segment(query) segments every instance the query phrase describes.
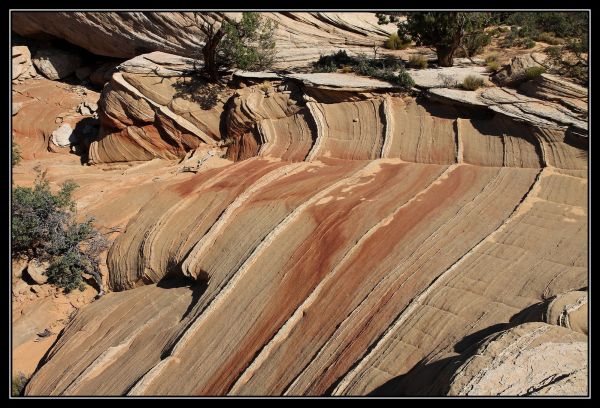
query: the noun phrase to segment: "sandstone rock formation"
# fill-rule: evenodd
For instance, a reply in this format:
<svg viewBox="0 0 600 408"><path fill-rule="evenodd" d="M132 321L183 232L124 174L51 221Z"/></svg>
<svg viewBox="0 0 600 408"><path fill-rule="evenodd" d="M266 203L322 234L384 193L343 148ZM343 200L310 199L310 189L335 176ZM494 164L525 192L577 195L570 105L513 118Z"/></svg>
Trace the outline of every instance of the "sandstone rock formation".
<svg viewBox="0 0 600 408"><path fill-rule="evenodd" d="M534 53L530 54L520 55L513 58L508 65L504 67L493 76L493 80L499 85L504 86L515 86L525 81L526 80L525 71L529 68L545 68L544 63L545 55L538 53Z"/></svg>
<svg viewBox="0 0 600 408"><path fill-rule="evenodd" d="M88 209L125 224L108 254L110 293L83 310L68 326L26 388L27 395L188 395L364 395L392 383L395 394L438 394L443 391L425 386L449 369L442 363L467 359L465 352L522 311L552 297L564 299L548 315L568 315L569 327L580 329L582 301L559 295L587 287L587 146L570 131L573 126L584 132L585 124L560 116L560 105L498 89L491 94L477 93L478 104L443 102L397 94L385 84L357 77L344 85L336 74L269 76L239 74L240 88L218 95L216 105L203 110L199 102L177 95L178 89L191 89L183 74L190 61L153 53L124 65L105 88L99 105L104 135L91 146L90 157L97 163L148 160L138 171L161 165L172 174L156 181L139 178L135 202L121 218L102 207L118 208L129 200L114 189L108 204L98 200ZM452 393L470 393L461 384L484 384L518 363L554 375L559 360L581 372L585 355L584 334L554 326L543 336L501 365L495 352L468 363L454 378ZM540 392L586 392L579 373L549 387L542 378L515 373L509 392L526 393L532 385ZM541 104L559 113L515 116L493 107L503 100ZM529 337L530 324L510 330L485 350L510 350L511 340ZM564 359L543 362L536 354L538 345ZM231 161L217 157L205 168L204 161L224 150ZM134 166L121 176L138 177ZM507 391L489 386L492 394Z"/></svg>
<svg viewBox="0 0 600 408"><path fill-rule="evenodd" d="M20 104L17 115L13 116L12 127L15 142L19 145L24 158L31 158L42 155L56 144L67 146L71 137L76 137L84 138L83 132L86 125L94 127L96 121L91 114L82 114L77 111L77 106L83 102L92 104L97 102L99 97L98 93L88 89L69 85L55 81L42 79L35 81L29 81L19 84L14 84L12 88L13 102ZM86 136L91 140L96 134L91 134ZM76 132L67 132L67 126Z"/></svg>
<svg viewBox="0 0 600 408"><path fill-rule="evenodd" d="M51 80L55 80L62 79L74 73L81 63L81 58L77 55L63 50L50 48L40 48L36 53L32 60L37 70L47 78Z"/></svg>
<svg viewBox="0 0 600 408"><path fill-rule="evenodd" d="M13 82L22 81L37 76L37 73L32 63L30 49L26 46L12 46L12 78Z"/></svg>
<svg viewBox="0 0 600 408"><path fill-rule="evenodd" d="M34 37L44 34L68 41L98 55L122 58L130 58L153 51L160 51L189 57L196 55L203 40L199 26L204 22L220 21L225 15L234 19L241 13L187 12L38 12L34 13L14 12L12 16L12 30L25 37ZM375 13L361 13L286 12L282 13L262 13L279 24L276 34L279 66L284 67L304 65L320 56L342 49L369 52L374 44L380 45L396 28L394 24L379 27Z"/></svg>
<svg viewBox="0 0 600 408"><path fill-rule="evenodd" d="M484 342L466 362L457 371L450 385L449 395L560 395L571 396L588 394L587 382L588 372L587 356L588 346L586 336L566 329L541 323L529 323L509 330Z"/></svg>

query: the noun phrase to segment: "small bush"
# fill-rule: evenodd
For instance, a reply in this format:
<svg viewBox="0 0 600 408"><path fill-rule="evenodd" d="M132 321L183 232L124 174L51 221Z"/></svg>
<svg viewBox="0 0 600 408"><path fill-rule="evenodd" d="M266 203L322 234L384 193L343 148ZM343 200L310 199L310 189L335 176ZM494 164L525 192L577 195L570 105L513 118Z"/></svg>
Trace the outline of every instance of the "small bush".
<svg viewBox="0 0 600 408"><path fill-rule="evenodd" d="M554 36L553 34L545 32L542 32L535 36L533 40L546 43L550 45L559 45L563 43L563 40L560 39Z"/></svg>
<svg viewBox="0 0 600 408"><path fill-rule="evenodd" d="M534 42L531 38L527 38L523 41L522 45L525 49L529 49L534 47L535 45L535 40Z"/></svg>
<svg viewBox="0 0 600 408"><path fill-rule="evenodd" d="M419 69L423 69L427 68L428 64L428 62L426 58L422 55L411 55L408 62L408 65L413 68Z"/></svg>
<svg viewBox="0 0 600 408"><path fill-rule="evenodd" d="M469 54L468 56L471 57L479 54L483 51L484 47L490 44L492 37L485 33L476 33L472 35L465 36L463 40L463 44Z"/></svg>
<svg viewBox="0 0 600 408"><path fill-rule="evenodd" d="M343 73L350 73L354 71L352 67L353 66L345 65L339 70Z"/></svg>
<svg viewBox="0 0 600 408"><path fill-rule="evenodd" d="M22 396L23 394L24 389L27 384L29 380L29 378L24 374L20 372L18 374L12 377L12 390L11 395L15 397L18 396Z"/></svg>
<svg viewBox="0 0 600 408"><path fill-rule="evenodd" d="M75 203L70 196L77 186L74 182L65 182L57 194L52 194L48 181L39 173L33 188L15 187L12 191L12 258L21 256L49 262L50 266L46 272L50 282L68 292L81 286L83 282L81 274L85 272L93 275L102 293L102 286L99 268L99 254L109 246L106 238L94 229L91 217L82 223L75 221Z"/></svg>
<svg viewBox="0 0 600 408"><path fill-rule="evenodd" d="M349 56L345 50L340 50L333 54L329 55L321 55L319 59L313 63L313 72L335 72L339 68L340 68L344 65L354 64L355 59Z"/></svg>
<svg viewBox="0 0 600 408"><path fill-rule="evenodd" d="M13 167L17 165L21 162L21 156L20 147L16 144L13 141L12 146L12 155L11 159L12 165Z"/></svg>
<svg viewBox="0 0 600 408"><path fill-rule="evenodd" d="M272 86L271 82L269 81L264 81L259 85L259 89L264 92L266 93Z"/></svg>
<svg viewBox="0 0 600 408"><path fill-rule="evenodd" d="M387 49L400 50L407 48L411 43L412 42L404 38L402 38L396 33L392 33L386 41L385 46Z"/></svg>
<svg viewBox="0 0 600 408"><path fill-rule="evenodd" d="M438 78L442 83L442 87L447 88L455 88L459 85L458 84L455 78L451 75L449 75L440 73L438 74Z"/></svg>
<svg viewBox="0 0 600 408"><path fill-rule="evenodd" d="M530 67L525 70L525 76L527 80L530 80L538 77L546 71L543 67Z"/></svg>
<svg viewBox="0 0 600 408"><path fill-rule="evenodd" d="M484 84L484 80L478 76L470 75L463 80L462 84L462 88L468 90L473 91L483 86Z"/></svg>
<svg viewBox="0 0 600 408"><path fill-rule="evenodd" d="M494 53L491 54L489 54L485 59L486 64L487 63L494 62L499 62L499 59L498 54Z"/></svg>
<svg viewBox="0 0 600 408"><path fill-rule="evenodd" d="M496 72L501 68L501 64L497 61L488 61L486 65L486 70L489 72Z"/></svg>

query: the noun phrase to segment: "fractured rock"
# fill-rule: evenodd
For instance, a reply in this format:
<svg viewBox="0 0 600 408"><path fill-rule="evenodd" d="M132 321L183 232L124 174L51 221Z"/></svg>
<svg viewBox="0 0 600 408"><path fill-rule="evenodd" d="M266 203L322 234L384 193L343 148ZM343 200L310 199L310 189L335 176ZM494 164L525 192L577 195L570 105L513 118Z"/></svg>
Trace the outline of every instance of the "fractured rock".
<svg viewBox="0 0 600 408"><path fill-rule="evenodd" d="M28 265L25 271L26 275L30 277L36 284L41 285L47 282L48 278L45 273L49 266L49 262L39 262L36 260L32 260Z"/></svg>
<svg viewBox="0 0 600 408"><path fill-rule="evenodd" d="M51 137L52 142L57 146L61 147L65 147L70 145L71 143L75 142L75 135L71 126L67 122L52 132Z"/></svg>
<svg viewBox="0 0 600 408"><path fill-rule="evenodd" d="M31 54L29 48L26 46L12 46L12 80L22 80L35 77L37 74L31 60Z"/></svg>
<svg viewBox="0 0 600 408"><path fill-rule="evenodd" d="M70 52L53 48L44 48L37 51L33 59L33 63L38 70L47 78L51 80L55 80L62 79L74 73L81 63L81 58L78 56Z"/></svg>
<svg viewBox="0 0 600 408"><path fill-rule="evenodd" d="M528 68L545 68L542 64L545 56L536 52L531 54L519 55L511 59L510 63L497 72L491 79L500 86L516 86L525 81L526 79L525 73Z"/></svg>

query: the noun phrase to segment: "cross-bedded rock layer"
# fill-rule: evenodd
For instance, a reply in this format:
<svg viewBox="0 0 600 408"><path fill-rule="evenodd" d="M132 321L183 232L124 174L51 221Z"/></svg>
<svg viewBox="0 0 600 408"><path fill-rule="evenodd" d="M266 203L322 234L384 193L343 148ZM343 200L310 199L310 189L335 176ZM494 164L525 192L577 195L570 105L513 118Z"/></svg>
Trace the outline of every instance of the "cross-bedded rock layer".
<svg viewBox="0 0 600 408"><path fill-rule="evenodd" d="M104 135L92 145L90 156L95 163L182 157L188 150L213 148L226 143L229 163L168 179L135 206L137 210L108 253L110 293L84 310L68 325L27 387L28 395L223 395L357 395L380 392L397 395L431 394L586 393L585 326L582 310L587 282L587 148L581 123L558 121L553 114L540 121L535 104L528 115L509 115L486 104L476 105L402 96L360 78L346 88L308 77L272 79L273 83L243 86L207 111L175 93L182 75L156 75L157 70L143 71L144 61L121 70L104 90L101 102ZM504 388L491 387L508 371L514 380ZM522 318L543 307L542 324ZM552 361L541 361L537 352L557 354ZM156 63L161 55L152 54L144 60ZM562 364L572 375L556 369ZM541 93L553 88L542 84Z"/></svg>

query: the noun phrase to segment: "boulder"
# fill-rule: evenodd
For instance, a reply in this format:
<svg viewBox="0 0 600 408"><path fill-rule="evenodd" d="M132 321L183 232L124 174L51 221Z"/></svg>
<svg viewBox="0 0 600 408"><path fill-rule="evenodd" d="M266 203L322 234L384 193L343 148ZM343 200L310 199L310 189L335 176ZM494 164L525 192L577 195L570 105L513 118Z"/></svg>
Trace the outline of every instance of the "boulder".
<svg viewBox="0 0 600 408"><path fill-rule="evenodd" d="M52 142L57 146L61 147L65 147L70 145L74 140L74 135L73 128L68 124L62 124L61 126L52 132L51 137Z"/></svg>
<svg viewBox="0 0 600 408"><path fill-rule="evenodd" d="M74 73L81 63L81 58L73 53L67 51L51 48L45 48L37 51L33 59L33 63L38 70L47 78L53 80L62 79Z"/></svg>
<svg viewBox="0 0 600 408"><path fill-rule="evenodd" d="M513 58L509 64L505 66L494 75L492 79L495 83L501 86L516 86L525 81L526 80L525 73L528 68L537 67L544 67L543 63L544 57L542 54L536 53L520 55Z"/></svg>
<svg viewBox="0 0 600 408"><path fill-rule="evenodd" d="M448 395L486 395L490 396L507 395L586 395L588 391L587 372L588 368L586 335L561 327L538 322L523 324L502 332L482 342L471 357L457 369L452 379Z"/></svg>
<svg viewBox="0 0 600 408"><path fill-rule="evenodd" d="M32 260L28 265L25 271L26 275L33 280L36 284L41 285L47 282L48 278L45 273L49 266L48 262L39 262L36 260Z"/></svg>
<svg viewBox="0 0 600 408"><path fill-rule="evenodd" d="M12 46L12 81L21 80L31 78L37 76L35 69L32 63L30 49L26 46Z"/></svg>
<svg viewBox="0 0 600 408"><path fill-rule="evenodd" d="M12 116L17 115L17 114L20 110L23 104L24 103L17 102L13 102L12 105Z"/></svg>

